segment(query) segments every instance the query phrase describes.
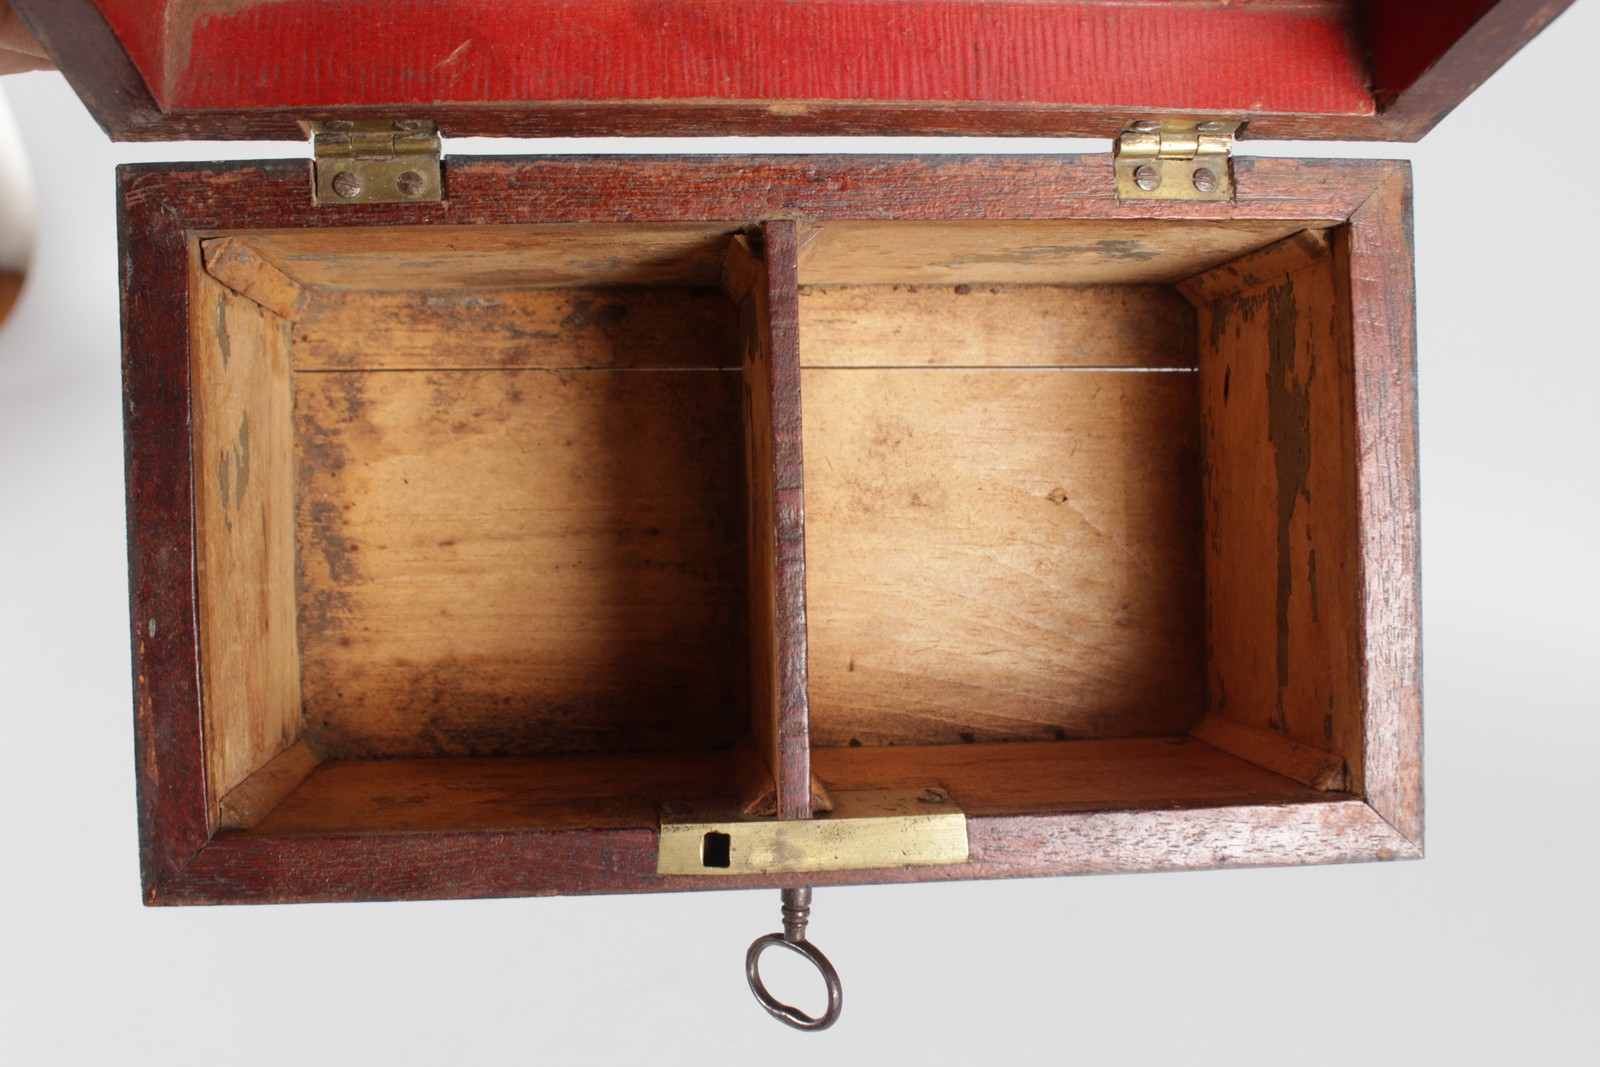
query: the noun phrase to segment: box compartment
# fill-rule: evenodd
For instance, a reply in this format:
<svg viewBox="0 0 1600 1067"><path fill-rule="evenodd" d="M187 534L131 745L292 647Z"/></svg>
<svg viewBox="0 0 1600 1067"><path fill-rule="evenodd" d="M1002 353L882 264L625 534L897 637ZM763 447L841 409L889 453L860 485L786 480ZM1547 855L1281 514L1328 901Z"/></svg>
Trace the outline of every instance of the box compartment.
<svg viewBox="0 0 1600 1067"><path fill-rule="evenodd" d="M883 788L936 780L973 811L1053 811L1118 804L1187 806L1297 793L1226 753L1275 751L1267 766L1301 781L1300 796L1345 788L1347 764L1361 764L1358 658L1345 636L1358 609L1349 309L1335 289L1337 231L1241 225L1052 222L1048 223L841 223L822 226L800 268L799 316L806 454L810 725L816 774L832 788Z"/></svg>
<svg viewBox="0 0 1600 1067"><path fill-rule="evenodd" d="M717 286L728 234L714 227L619 227L387 233L377 242L338 232L203 237L195 273L196 468L203 703L213 801L221 826L254 826L274 798L255 796L273 779L278 793L313 756L332 762L312 774L349 793L351 781L385 783L368 797L293 803L273 824L356 830L368 806L427 807L430 781L450 790L457 810L476 775L530 789L529 798L500 814L517 825L606 823L624 799L639 800L635 816L653 818L657 779L684 788L732 787L730 750L750 729L744 449L737 312ZM548 757L588 754L591 759L484 765L462 757ZM397 760L374 770L347 763Z"/></svg>
<svg viewBox="0 0 1600 1067"><path fill-rule="evenodd" d="M1103 194L1108 160L1039 159L570 159L450 162L445 203L327 211L306 199L306 166L287 161L232 170L224 192L206 169L125 168L124 229L130 275L150 278L128 294L129 487L147 889L151 901L369 899L777 885L785 875L663 876L654 862L664 804L732 796L751 814L807 819L841 791L942 787L968 817L969 863L811 874L816 885L1416 856L1421 838L1410 285L1403 164L1236 160L1236 203L1119 204Z"/></svg>

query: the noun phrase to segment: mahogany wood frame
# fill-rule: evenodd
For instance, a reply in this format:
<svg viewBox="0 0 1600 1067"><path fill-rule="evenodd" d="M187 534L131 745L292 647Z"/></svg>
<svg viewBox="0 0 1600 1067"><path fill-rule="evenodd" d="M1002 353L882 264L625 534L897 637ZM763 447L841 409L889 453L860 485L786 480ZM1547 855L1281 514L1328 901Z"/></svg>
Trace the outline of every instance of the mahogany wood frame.
<svg viewBox="0 0 1600 1067"><path fill-rule="evenodd" d="M631 91L585 97L582 87L612 77L617 61L596 71L593 49L580 44L548 61L568 71L541 91L516 83L486 48L461 47L430 69L404 48L329 66L320 59L341 35L316 28L329 18L392 19L411 9L372 0L358 13L329 14L317 3L218 6L207 26L259 36L260 48L222 40L212 52L164 39L168 7L198 21L200 6L175 0L151 14L142 0L13 0L15 5L105 130L116 140L304 139L308 122L333 118L432 118L450 136L928 134L1114 137L1127 119L1173 113L1247 121L1241 137L1416 141L1569 5L1571 0L1454 0L1450 3L1353 3L1347 9L1315 3L1118 6L1120 13L1085 4L1045 5L1013 30L997 28L963 1L878 3L870 16L824 10L799 31L780 14L771 25L757 16L719 28L693 28L720 17L713 8L685 18L692 60L645 51L621 64ZM881 42L891 27L917 33L930 52L894 55L856 80L839 80L854 69L825 42L838 33ZM592 31L628 41L648 12L620 2L596 7ZM1060 40L1081 40L1084 51L1152 65L1130 79L1078 62ZM495 32L469 3L424 31ZM1208 80L1197 79L1194 62L1144 55L1138 47L1165 33L1179 56L1201 54ZM768 82L754 55L791 51L793 79ZM938 33L953 18L960 34L987 33L971 52L947 47ZM714 68L741 82L721 98L721 83L680 82L684 72ZM1250 78L1271 69L1282 102L1273 104ZM289 104L312 76L329 83L305 103ZM1007 56L1026 47L1040 50L1019 71ZM1204 84L1208 98L1183 100L1178 86ZM462 78L475 89L453 103L450 86ZM524 24L500 33L537 32Z"/></svg>
<svg viewBox="0 0 1600 1067"><path fill-rule="evenodd" d="M1422 845L1418 518L1409 166L1395 161L1239 160L1236 203L1119 204L1111 194L1109 158L1047 157L721 157L454 159L446 162L447 199L440 204L320 207L312 204L310 163L290 160L222 165L131 165L119 169L127 487L141 855L146 902L155 904L409 899L861 883L1416 858ZM646 829L316 836L232 834L208 823L200 701L188 274L197 237L227 231L338 227L726 220L731 231L759 219L1127 220L1165 218L1286 220L1344 228L1350 278L1365 694L1364 797L1328 793L1316 803L972 818L970 864L959 866L747 878L663 878L655 873L656 832ZM809 795L802 686L794 687L793 628L787 631L790 674L777 693L777 735L792 744L775 763L785 815L800 814ZM772 372L775 433L772 504L792 527L798 516L798 415L782 395L797 366ZM803 555L779 525L775 582L794 593ZM772 309L768 350L775 360L799 359L783 315ZM793 223L768 223L767 257L798 255ZM761 273L760 285L790 269L780 264Z"/></svg>

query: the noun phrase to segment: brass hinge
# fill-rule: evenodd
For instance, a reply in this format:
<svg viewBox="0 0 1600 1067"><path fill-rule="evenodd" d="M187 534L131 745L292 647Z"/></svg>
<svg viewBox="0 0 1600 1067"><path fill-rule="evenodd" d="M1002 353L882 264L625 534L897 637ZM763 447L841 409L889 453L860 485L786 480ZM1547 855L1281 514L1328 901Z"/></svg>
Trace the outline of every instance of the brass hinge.
<svg viewBox="0 0 1600 1067"><path fill-rule="evenodd" d="M1169 200L1230 201L1234 193L1231 158L1234 135L1242 123L1216 120L1190 121L1165 119L1129 121L1117 140L1114 161L1116 192L1118 200Z"/></svg>
<svg viewBox="0 0 1600 1067"><path fill-rule="evenodd" d="M440 139L434 122L423 120L333 120L312 125L313 150L315 161L315 201L320 205L359 203L370 204L438 201L442 199L442 172Z"/></svg>

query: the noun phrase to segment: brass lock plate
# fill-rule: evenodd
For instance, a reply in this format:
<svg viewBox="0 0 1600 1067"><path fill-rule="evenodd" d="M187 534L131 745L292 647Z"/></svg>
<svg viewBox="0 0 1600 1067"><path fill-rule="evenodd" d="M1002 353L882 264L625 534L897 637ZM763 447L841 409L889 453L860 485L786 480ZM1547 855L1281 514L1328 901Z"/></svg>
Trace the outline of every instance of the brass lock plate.
<svg viewBox="0 0 1600 1067"><path fill-rule="evenodd" d="M835 810L811 819L791 820L742 815L734 800L668 801L662 808L657 871L663 875L727 876L772 873L793 873L957 864L969 861L966 816L943 789L832 791Z"/></svg>

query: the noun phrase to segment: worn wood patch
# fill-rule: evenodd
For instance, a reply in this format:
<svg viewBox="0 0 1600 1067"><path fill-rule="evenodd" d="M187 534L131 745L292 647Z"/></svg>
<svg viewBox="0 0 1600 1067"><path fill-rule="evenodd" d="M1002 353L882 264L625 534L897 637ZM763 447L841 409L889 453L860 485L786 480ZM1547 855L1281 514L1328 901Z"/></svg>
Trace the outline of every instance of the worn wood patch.
<svg viewBox="0 0 1600 1067"><path fill-rule="evenodd" d="M305 306L308 294L306 287L287 275L243 238L225 237L201 241L205 269L214 278L237 293L248 298L274 314L292 321L299 317Z"/></svg>
<svg viewBox="0 0 1600 1067"><path fill-rule="evenodd" d="M475 288L401 291L317 290L295 330L296 370L378 369L577 368L679 368L738 367L736 319L726 297L713 288L623 287L550 290L483 290Z"/></svg>
<svg viewBox="0 0 1600 1067"><path fill-rule="evenodd" d="M301 731L299 659L295 617L294 467L288 324L197 269L192 272L191 367L195 397L193 447L201 691L208 803L213 824L221 798L296 740Z"/></svg>
<svg viewBox="0 0 1600 1067"><path fill-rule="evenodd" d="M1196 379L1187 372L892 370L817 370L804 371L808 586L812 737L820 745L1058 739L1182 733L1201 715L1203 684Z"/></svg>
<svg viewBox="0 0 1600 1067"><path fill-rule="evenodd" d="M809 286L801 290L800 317L807 366L981 366L1194 367L1195 358L1194 312L1175 291L1165 286L938 285Z"/></svg>
<svg viewBox="0 0 1600 1067"><path fill-rule="evenodd" d="M296 374L300 610L307 726L332 756L410 756L728 747L746 728L748 701L740 389L735 372L511 371L323 372Z"/></svg>
<svg viewBox="0 0 1600 1067"><path fill-rule="evenodd" d="M1308 260L1297 254L1278 261L1278 271L1200 308L1202 433L1204 438L1209 696L1210 709L1232 722L1273 732L1295 743L1339 754L1352 770L1350 788L1360 791L1362 750L1361 567L1356 496L1350 305L1330 255Z"/></svg>

